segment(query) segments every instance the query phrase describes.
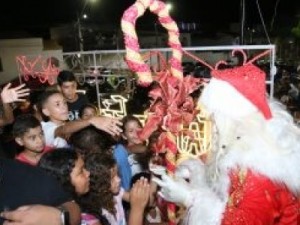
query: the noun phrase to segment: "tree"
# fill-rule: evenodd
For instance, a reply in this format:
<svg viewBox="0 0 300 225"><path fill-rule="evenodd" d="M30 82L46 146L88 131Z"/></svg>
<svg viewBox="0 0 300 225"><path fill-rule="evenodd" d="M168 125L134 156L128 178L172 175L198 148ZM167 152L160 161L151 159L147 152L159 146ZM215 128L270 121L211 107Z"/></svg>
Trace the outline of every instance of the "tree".
<svg viewBox="0 0 300 225"><path fill-rule="evenodd" d="M300 21L299 21L297 26L293 27L292 30L292 34L298 39L300 39Z"/></svg>

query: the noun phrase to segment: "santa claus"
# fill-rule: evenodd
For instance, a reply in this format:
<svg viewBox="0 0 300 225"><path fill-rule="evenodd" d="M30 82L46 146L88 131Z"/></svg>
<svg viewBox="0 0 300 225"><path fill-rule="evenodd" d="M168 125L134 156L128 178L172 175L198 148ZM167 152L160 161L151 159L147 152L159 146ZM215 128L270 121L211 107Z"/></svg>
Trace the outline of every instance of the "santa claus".
<svg viewBox="0 0 300 225"><path fill-rule="evenodd" d="M300 210L298 196L300 189L300 129L293 124L293 119L281 104L273 100L267 100L265 85L265 73L251 63L246 63L238 68L211 71L212 78L203 90L199 103L208 111L214 124L213 150L205 163L195 159L185 161L178 166L175 177L171 177L157 168L152 171L162 177L153 179L161 186L160 195L167 200L187 207L184 224L197 225L272 225L297 224Z"/></svg>

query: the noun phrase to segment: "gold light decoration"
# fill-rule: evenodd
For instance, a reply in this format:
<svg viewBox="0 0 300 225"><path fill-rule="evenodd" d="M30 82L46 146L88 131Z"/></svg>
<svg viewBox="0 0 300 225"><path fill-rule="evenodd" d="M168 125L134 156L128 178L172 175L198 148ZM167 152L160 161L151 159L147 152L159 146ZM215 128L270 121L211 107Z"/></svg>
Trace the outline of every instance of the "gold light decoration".
<svg viewBox="0 0 300 225"><path fill-rule="evenodd" d="M129 100L121 95L110 95L110 98L103 99L102 102L104 107L102 108L100 108L100 114L106 116L121 118L127 115L126 108L126 102Z"/></svg>
<svg viewBox="0 0 300 225"><path fill-rule="evenodd" d="M182 134L177 136L177 140L176 140L179 153L179 160L189 157L199 157L206 154L210 151L211 135L211 122L206 114L204 110L201 109L200 112L192 123L190 123L188 127L184 127L184 130L189 131L193 137L190 137L187 135ZM128 101L128 99L121 95L110 95L110 98L106 98L102 100L104 108L100 108L101 115L114 117L121 118L127 115L126 104ZM143 114L134 114L141 122L144 125L147 118L147 111Z"/></svg>

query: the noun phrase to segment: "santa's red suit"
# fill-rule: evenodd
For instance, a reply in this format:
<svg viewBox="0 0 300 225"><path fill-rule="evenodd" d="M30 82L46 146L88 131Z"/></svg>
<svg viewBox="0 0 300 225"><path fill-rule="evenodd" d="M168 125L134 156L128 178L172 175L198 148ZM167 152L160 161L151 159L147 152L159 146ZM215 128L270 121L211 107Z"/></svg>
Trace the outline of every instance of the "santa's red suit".
<svg viewBox="0 0 300 225"><path fill-rule="evenodd" d="M187 210L184 220L184 224L196 225L300 225L299 216L300 209L297 195L300 191L300 130L293 122L292 118L278 102L272 101L268 102L266 98L264 73L250 63L240 68L227 71L213 71L213 77L208 85L204 89L199 101L207 110L211 117L214 124L213 149L205 164L198 160L188 160L179 165L173 179L160 171L161 179L154 179L161 187L161 195L167 200L186 206Z"/></svg>
<svg viewBox="0 0 300 225"><path fill-rule="evenodd" d="M249 170L245 171L238 170L231 173L231 184L229 192L229 198L222 219L222 225L236 225L275 224L288 225L297 224L298 220L299 205L296 196L283 184L276 184L267 177L260 174L256 174Z"/></svg>
<svg viewBox="0 0 300 225"><path fill-rule="evenodd" d="M296 196L283 184L277 183L277 184L265 176L255 173L250 170L237 170L232 172L230 177L231 184L229 192L229 198L223 218L222 224L245 224L243 225L252 224L297 224L297 218L299 206ZM256 207L258 203L260 207Z"/></svg>
<svg viewBox="0 0 300 225"><path fill-rule="evenodd" d="M229 192L229 198L227 202L225 210L222 216L221 224L226 225L245 224L243 225L266 224L282 225L285 224L294 225L298 224L299 210L299 203L295 195L283 184L275 183L265 176L253 173L251 170L242 171L238 170L231 173L230 180L231 184Z"/></svg>

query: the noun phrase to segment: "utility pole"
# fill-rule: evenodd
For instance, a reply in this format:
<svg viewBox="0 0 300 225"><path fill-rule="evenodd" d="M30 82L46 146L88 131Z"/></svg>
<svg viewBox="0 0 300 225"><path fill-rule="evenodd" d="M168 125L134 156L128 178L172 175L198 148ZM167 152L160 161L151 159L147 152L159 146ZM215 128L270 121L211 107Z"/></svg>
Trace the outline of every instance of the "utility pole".
<svg viewBox="0 0 300 225"><path fill-rule="evenodd" d="M84 15L84 12L88 5L88 2L92 0L84 0L84 5L83 5L81 10L79 11L77 11L77 24L78 38L79 42L78 40L79 49L80 51L84 51L84 45L83 47L84 42L82 32L82 26L81 22L82 18L86 19L87 17L85 13Z"/></svg>
<svg viewBox="0 0 300 225"><path fill-rule="evenodd" d="M83 39L81 25L81 20L80 16L77 16L77 22L78 34L79 50L81 51L85 50L83 48Z"/></svg>
<svg viewBox="0 0 300 225"><path fill-rule="evenodd" d="M244 36L245 26L246 14L245 7L246 9L246 5L245 1L247 0L240 0L240 38L239 42L241 42L238 44L243 45L244 43Z"/></svg>

